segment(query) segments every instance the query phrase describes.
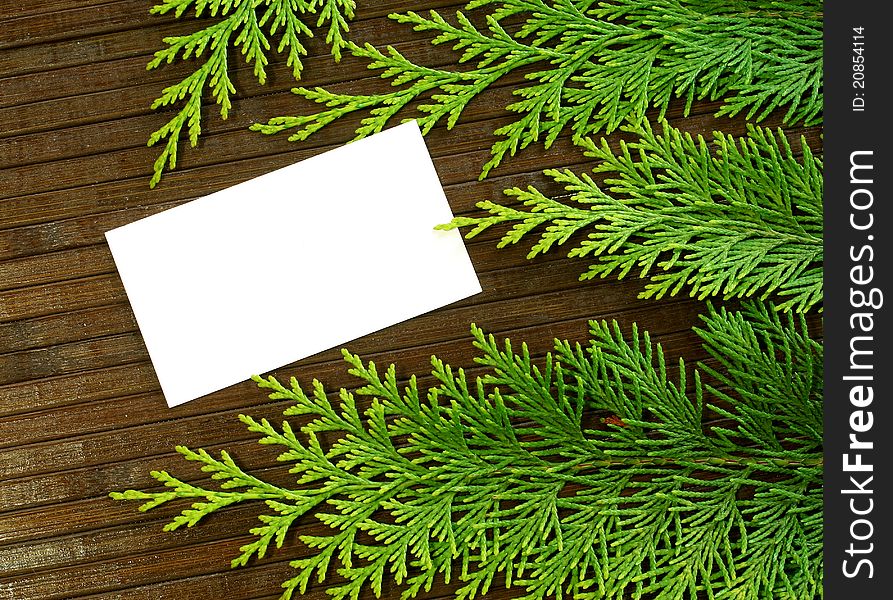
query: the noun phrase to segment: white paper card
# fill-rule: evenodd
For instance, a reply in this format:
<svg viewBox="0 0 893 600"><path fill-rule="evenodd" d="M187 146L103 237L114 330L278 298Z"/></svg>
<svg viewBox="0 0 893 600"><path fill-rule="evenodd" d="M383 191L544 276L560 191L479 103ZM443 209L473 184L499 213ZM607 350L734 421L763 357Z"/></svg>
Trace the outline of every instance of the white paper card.
<svg viewBox="0 0 893 600"><path fill-rule="evenodd" d="M435 225L450 221L452 214L416 122L411 122L105 233L168 405L172 407L282 366L482 291L458 231L434 231Z"/></svg>

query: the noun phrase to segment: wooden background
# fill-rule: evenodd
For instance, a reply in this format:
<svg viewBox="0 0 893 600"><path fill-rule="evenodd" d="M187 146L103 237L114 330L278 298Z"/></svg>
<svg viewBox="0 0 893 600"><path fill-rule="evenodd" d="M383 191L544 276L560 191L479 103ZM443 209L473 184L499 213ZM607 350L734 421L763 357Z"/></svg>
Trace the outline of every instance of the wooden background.
<svg viewBox="0 0 893 600"><path fill-rule="evenodd" d="M144 68L164 36L192 31L196 24L148 14L151 0L4 0L0 9L0 599L102 598L107 599L277 598L280 582L292 575L287 562L304 551L296 542L246 568L228 569L258 512L251 507L229 509L194 529L167 533L161 528L183 505L140 514L136 504L109 500L109 491L154 486L149 470L166 469L184 478L201 480L201 474L172 451L175 444L230 450L241 463L276 481L289 482L285 469L275 464L276 449L258 447L236 418L240 412L276 419L283 408L246 382L174 409L166 407L102 232L319 153L348 141L361 116L347 119L302 144L246 131L247 125L273 116L311 111L313 107L288 92L294 82L282 64L271 65L268 85L260 87L240 60L236 69L237 99L227 122L208 106L199 150L182 149L179 168L150 191L148 181L158 149L145 147L148 136L171 116L148 108L164 86L181 80L189 71L182 64L147 72ZM670 356L703 357L689 329L702 305L685 297L657 302L636 299L642 285L637 279L578 282L586 264L556 255L525 261L526 248L495 249L496 231L467 243L484 291L475 297L350 343L349 348L381 364L397 362L400 376L425 372L433 352L457 366L473 366L468 328L471 321L498 335L527 341L538 356L550 348L553 337L584 340L589 318L616 318L626 327L635 320L662 340ZM539 173L549 167L586 168L586 160L564 137L549 150L531 146L480 183L476 176L489 155L493 131L510 119L506 111L515 77L473 103L455 130L436 129L426 138L454 213L471 214L475 201L500 198L502 189L533 184L550 193L561 193ZM450 13L462 7L451 1L361 0L351 39L391 45L428 65L447 65L456 58L447 48L432 49L426 37L387 20L388 12L438 8ZM384 84L357 59L335 64L318 39L310 42L304 82L357 92L383 89ZM335 349L278 370L276 376L323 380L331 390L353 385ZM716 105L707 103L683 120L677 107L671 114L676 125L692 131L743 131L742 120L714 120ZM817 129L806 132L815 148L820 146ZM309 597L325 598L323 586L315 586ZM445 587L427 595L432 599L449 593ZM399 590L389 586L384 596L396 598Z"/></svg>

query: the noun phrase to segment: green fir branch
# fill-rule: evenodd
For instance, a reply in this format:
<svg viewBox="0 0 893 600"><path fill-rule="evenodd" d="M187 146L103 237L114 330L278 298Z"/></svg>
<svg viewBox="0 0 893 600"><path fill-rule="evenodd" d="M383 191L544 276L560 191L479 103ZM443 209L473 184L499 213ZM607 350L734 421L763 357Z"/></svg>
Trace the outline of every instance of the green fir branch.
<svg viewBox="0 0 893 600"><path fill-rule="evenodd" d="M505 206L492 201L479 202L477 206L490 214L480 217L458 217L440 228L472 227L465 237L471 238L493 225L508 223L512 225L499 242L500 248L516 243L544 226L528 255L529 259L570 241L579 231L588 234L569 251L570 257L597 258L580 279L617 275L621 279L633 270L650 279L640 297L659 298L688 289L691 296L724 298L778 295L786 299L778 308L805 311L823 300L823 191L822 162L801 139L802 155L798 159L783 133L751 126L744 138L715 132L713 144L663 123L662 133L655 133L645 121L639 126L625 129L638 135L638 142L621 143L619 151L613 152L606 141L580 140L588 156L600 161L593 172L609 174L601 187L587 174L578 175L568 170L549 170L544 173L563 185L571 195L568 200L550 199L534 188L505 190L506 195L523 203L522 207Z"/></svg>
<svg viewBox="0 0 893 600"><path fill-rule="evenodd" d="M298 573L283 584L286 599L338 574L328 593L337 599L356 598L365 589L381 597L386 578L403 587L402 598L416 597L440 581L457 581L456 598L478 598L499 582L523 589L525 598L658 599L820 598L822 594L822 414L821 345L810 338L803 316L747 302L738 313L710 308L697 332L712 357L712 366L692 369L682 361L672 370L660 346L635 328L625 336L617 323L591 322L592 341L585 345L556 341L555 352L535 362L525 344L518 351L473 326L472 333L487 374L472 381L435 357L432 361L435 385L423 391L415 377L399 384L394 366L382 371L345 351L350 373L361 380L362 388L329 397L318 381L307 395L293 378L287 386L272 378L255 380L273 399L291 402L284 415L303 424L298 428L241 417L262 442L284 448L279 460L291 464L295 490L267 484L239 469L230 457L178 449L220 482L220 489L207 489L155 472L168 491L112 493L113 498L144 500L143 511L180 498L197 500L168 526L193 525L202 517L237 502L262 500L270 509L233 566L283 543L297 519L315 517L319 524L296 535L312 553L291 563Z"/></svg>
<svg viewBox="0 0 893 600"><path fill-rule="evenodd" d="M596 133L609 133L627 122L639 123L651 108L663 119L673 99L682 99L686 115L695 101L724 99L718 115L745 114L749 119L760 120L776 109L784 109L783 123L819 124L822 113L822 4L813 0L722 2L710 0L614 0L598 3L593 0L472 0L467 10L484 9L485 25L479 26L460 11L453 22L433 11L426 17L413 12L390 15L394 20L433 35L432 44L448 44L460 54L459 64L469 68L434 69L414 64L390 46L383 50L347 42L346 48L392 84L394 91L371 95L338 94L322 89L295 88L294 92L327 107L312 115L274 118L251 128L268 134L294 129L289 140L302 140L349 113L367 110L356 137L378 132L411 102L420 100L418 119L426 132L443 119L451 129L471 100L509 74L525 68L524 82L513 91L517 99L507 107L518 119L498 129L491 160L483 167L482 179L506 157L540 140L547 148L566 130L577 140Z"/></svg>
<svg viewBox="0 0 893 600"><path fill-rule="evenodd" d="M213 100L220 108L221 118L226 119L231 108L231 95L236 91L230 76L230 48L238 50L247 64L253 64L253 75L262 86L266 81L266 70L272 37L279 36L276 53L285 53L294 78L299 80L304 67L300 57L308 53L301 39L314 36L302 16L306 14L318 14L317 27L328 25L326 40L336 60L340 60L342 50L348 45L343 33L348 32L348 21L354 17L355 0L162 0L150 10L154 14L165 14L172 11L177 19L191 10L195 18L210 17L217 20L190 34L164 38L166 48L158 51L147 66L149 70L181 60L193 59L200 63L196 70L179 83L166 87L152 105L153 110L182 103L182 107L168 122L150 136L148 146L164 141L164 148L154 164L150 186L154 187L159 181L165 168L175 169L180 136L185 126L190 145L196 147L201 131L202 99L206 89L210 89Z"/></svg>

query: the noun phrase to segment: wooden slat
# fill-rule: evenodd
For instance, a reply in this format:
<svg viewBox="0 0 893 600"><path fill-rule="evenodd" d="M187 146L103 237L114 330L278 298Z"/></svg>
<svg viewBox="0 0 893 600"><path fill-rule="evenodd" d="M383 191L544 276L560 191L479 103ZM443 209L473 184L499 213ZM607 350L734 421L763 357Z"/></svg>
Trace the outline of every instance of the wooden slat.
<svg viewBox="0 0 893 600"><path fill-rule="evenodd" d="M30 287L4 292L0 297L0 322L11 321L60 313L87 308L105 306L110 302L123 302L126 298L120 279L116 274L108 274L77 280L72 280L60 283Z"/></svg>
<svg viewBox="0 0 893 600"><path fill-rule="evenodd" d="M108 273L114 270L114 263L107 247L96 245L9 261L0 264L0 291L60 281L64 281Z"/></svg>
<svg viewBox="0 0 893 600"><path fill-rule="evenodd" d="M152 56L160 47L161 40L168 36L187 34L195 29L195 24L179 21L172 21L154 28L140 28L94 35L85 38L7 48L0 55L0 80L11 77L41 72L50 72L57 69L138 56ZM34 99L25 99L29 102Z"/></svg>
<svg viewBox="0 0 893 600"><path fill-rule="evenodd" d="M61 407L79 402L90 402L118 396L144 392L158 387L154 372L148 363L135 363L119 367L94 370L84 370L74 374L63 376L54 376L43 380L29 381L18 384L0 386L0 414L6 416L30 411Z"/></svg>
<svg viewBox="0 0 893 600"><path fill-rule="evenodd" d="M67 10L83 8L102 3L103 0L33 0L26 3L5 3L2 12L0 12L0 19L4 20L17 17L34 14L44 14ZM112 2L115 0L104 0L106 2Z"/></svg>
<svg viewBox="0 0 893 600"><path fill-rule="evenodd" d="M29 14L5 19L0 28L0 50L41 43L50 43L111 32L142 27L151 27L165 21L172 21L172 16L161 17L150 15L145 0L120 0L113 2L88 3L78 0L71 8L67 8L66 3L58 2L53 10L36 14Z"/></svg>

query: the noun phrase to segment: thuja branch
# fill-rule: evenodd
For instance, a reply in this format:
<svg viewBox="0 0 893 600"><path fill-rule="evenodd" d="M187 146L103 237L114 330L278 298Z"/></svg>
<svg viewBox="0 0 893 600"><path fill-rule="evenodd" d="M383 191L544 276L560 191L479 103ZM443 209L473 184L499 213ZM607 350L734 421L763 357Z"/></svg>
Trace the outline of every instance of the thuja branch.
<svg viewBox="0 0 893 600"><path fill-rule="evenodd" d="M245 416L241 420L267 444L279 446L298 483L294 490L269 484L243 471L226 453L219 460L204 452L178 448L220 483L220 490L184 482L164 472L155 473L166 491L114 493L114 498L144 500L144 510L181 498L195 501L168 528L190 525L234 502L263 500L270 509L233 562L234 567L283 543L299 518L310 555L292 562L297 574L284 584L286 598L338 573L340 579L327 590L336 598L355 598L365 588L380 597L386 577L403 586L403 598L416 597L440 579L459 582L458 599L486 594L498 574L532 598L564 597L617 599L650 595L674 600L698 598L702 591L715 598L815 598L822 593L822 346L810 337L804 319L762 304L746 304L737 312L709 309L698 332L716 367L692 369L679 360L678 375L671 379L662 348L635 328L625 335L616 323L591 322L592 339L585 345L556 340L554 352L535 364L525 344L518 351L473 327L472 334L488 374L474 380L433 357L434 386L423 391L415 377L400 385L393 365L383 372L345 351L344 357L363 387L330 398L319 381L306 393L294 378L287 386L272 378L255 380L273 399L290 401L286 420L279 426ZM319 521L314 531L302 527L310 517ZM706 425L706 410L723 419ZM705 368L713 383L701 383Z"/></svg>
<svg viewBox="0 0 893 600"><path fill-rule="evenodd" d="M726 456L722 457L717 456L695 459L688 459L683 462L688 465L718 466L729 467L746 467L758 469L765 467L770 469L781 468L793 468L804 467L811 468L823 466L823 457L799 458L761 458ZM631 457L620 457L581 463L574 468L577 472L600 468L623 467L670 466L681 464L677 459L652 456L633 456Z"/></svg>
<svg viewBox="0 0 893 600"><path fill-rule="evenodd" d="M425 132L443 119L451 129L471 100L509 73L533 65L534 70L514 92L518 99L507 107L518 119L496 131L500 139L493 144L491 160L483 167L482 178L506 156L539 140L548 147L562 132L569 129L575 139L615 129L625 122L639 122L650 108L663 117L674 98L682 101L686 115L695 101L724 99L719 115L743 114L758 121L781 107L784 123L818 124L822 113L822 4L814 0L727 2L708 0L610 0L472 0L468 11L483 10L485 26L477 26L461 11L453 22L433 10L428 17L412 12L391 15L392 19L433 35L432 44L449 44L460 53L460 68L440 69L417 65L391 47L381 50L368 45L346 44L352 54L365 60L396 88L390 92L361 96L335 93L324 89L295 88L294 92L327 107L312 115L274 118L253 128L268 134L292 129L291 140L302 140L341 117L360 110L369 112L357 132L358 138L380 130L414 100L421 100L417 116ZM524 18L520 27L507 24Z"/></svg>
<svg viewBox="0 0 893 600"><path fill-rule="evenodd" d="M506 190L507 197L521 201L522 207L482 200L477 206L489 214L478 217L459 217L441 228L470 227L469 238L492 226L505 223L513 226L500 238L500 248L539 233L528 255L529 259L567 243L573 243L568 256L596 260L580 278L604 277L614 274L622 278L632 271L651 279L640 296L659 298L685 290L701 299L711 296L736 297L780 295L784 300L778 308L805 311L823 300L823 191L822 162L801 139L802 157L795 154L783 133L750 126L744 138L715 132L712 146L701 136L694 137L664 123L662 132L656 132L646 123L625 129L638 135L638 142L621 143L619 151L613 152L606 141L581 140L586 155L599 161L593 172L605 175L603 187L587 174L578 175L568 170L545 171L571 194L567 201L547 197L534 188Z"/></svg>
<svg viewBox="0 0 893 600"><path fill-rule="evenodd" d="M150 185L154 187L160 179L165 168L175 168L181 132L186 126L190 144L196 147L201 131L202 96L208 88L225 120L231 107L231 95L236 91L230 76L231 49L238 50L248 64L253 64L253 74L260 84L265 84L272 38L279 38L276 52L286 54L286 64L291 67L294 78L299 79L303 69L301 57L308 54L302 39L313 36L307 16L316 14L315 26L327 26L326 41L337 61L347 43L344 35L348 28L348 21L354 16L355 0L161 0L150 11L156 14L165 14L172 11L178 19L191 12L195 18L212 17L213 22L190 34L164 38L166 48L158 51L146 69L151 69L180 60L194 59L199 64L197 69L182 81L164 89L161 96L153 102L152 108L156 109L180 103L182 107L167 123L151 135L148 142L149 147L165 139L164 149L154 164Z"/></svg>

